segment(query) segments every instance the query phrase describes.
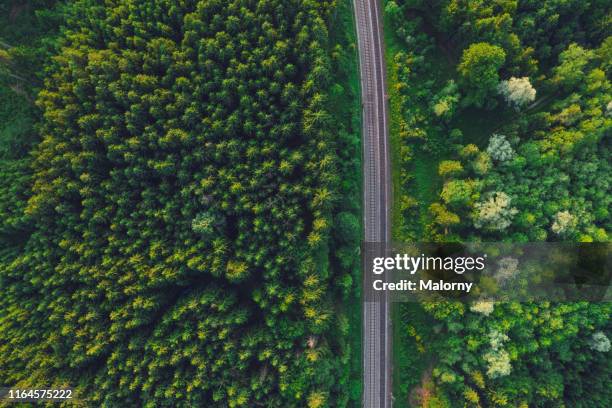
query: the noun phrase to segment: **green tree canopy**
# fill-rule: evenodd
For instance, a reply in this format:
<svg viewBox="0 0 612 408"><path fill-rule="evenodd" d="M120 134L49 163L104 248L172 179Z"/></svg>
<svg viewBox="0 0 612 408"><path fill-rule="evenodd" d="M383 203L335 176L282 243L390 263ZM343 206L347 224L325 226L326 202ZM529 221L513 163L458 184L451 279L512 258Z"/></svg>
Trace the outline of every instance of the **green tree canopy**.
<svg viewBox="0 0 612 408"><path fill-rule="evenodd" d="M503 49L497 46L484 42L472 44L464 51L458 69L465 94L463 101L464 105L474 105L481 108L492 101L486 99L493 95L499 84L499 70L502 66L505 60L506 55Z"/></svg>

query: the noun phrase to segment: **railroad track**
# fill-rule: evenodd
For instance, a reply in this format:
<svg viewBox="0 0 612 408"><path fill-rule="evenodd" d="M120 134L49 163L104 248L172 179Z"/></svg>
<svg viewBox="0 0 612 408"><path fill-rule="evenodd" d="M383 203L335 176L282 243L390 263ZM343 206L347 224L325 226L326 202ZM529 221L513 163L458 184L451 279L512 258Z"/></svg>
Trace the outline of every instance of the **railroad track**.
<svg viewBox="0 0 612 408"><path fill-rule="evenodd" d="M384 58L381 8L378 0L353 0L358 42L362 96L363 148L364 239L366 243L384 243L390 241L389 209L390 201L390 167L388 145L388 109L385 91L385 63ZM391 324L388 298L385 293L378 292L369 297L363 306L363 407L368 408L390 408L392 404L392 365L391 342Z"/></svg>

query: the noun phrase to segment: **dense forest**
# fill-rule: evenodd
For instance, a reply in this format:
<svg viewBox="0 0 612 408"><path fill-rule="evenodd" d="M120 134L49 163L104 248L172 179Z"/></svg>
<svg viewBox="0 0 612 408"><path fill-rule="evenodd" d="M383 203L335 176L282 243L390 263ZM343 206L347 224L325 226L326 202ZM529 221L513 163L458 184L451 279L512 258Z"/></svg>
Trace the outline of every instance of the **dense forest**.
<svg viewBox="0 0 612 408"><path fill-rule="evenodd" d="M361 405L359 246L361 234L359 79L350 0L7 0L0 3L0 384L21 387L72 386L78 398L93 406L309 407ZM609 242L612 229L612 6L608 0L386 0L384 18L393 151L393 238L400 241ZM396 305L394 312L394 406L449 407L612 407L611 304L482 301L469 304L446 302ZM518 266L508 259L498 268L511 275Z"/></svg>
<svg viewBox="0 0 612 408"><path fill-rule="evenodd" d="M217 0L79 0L72 3L50 0L16 0L0 4L0 338L0 383L15 386L73 386L78 398L99 406L309 407L344 406L360 398L359 372L352 374L349 365L356 348L347 338L360 330L339 299L357 304L359 221L359 135L353 30L349 2Z"/></svg>
<svg viewBox="0 0 612 408"><path fill-rule="evenodd" d="M385 7L387 55L393 125L392 136L396 148L394 181L396 190L394 239L406 241L500 241L519 242L552 241L609 242L612 229L612 159L611 148L612 119L611 64L612 58L611 5L609 1L459 1L388 0ZM472 304L438 303L400 306L397 312L399 338L396 381L398 406L451 407L529 407L608 407L612 404L610 342L612 331L610 303L500 303L491 301ZM513 269L509 263L498 268Z"/></svg>

